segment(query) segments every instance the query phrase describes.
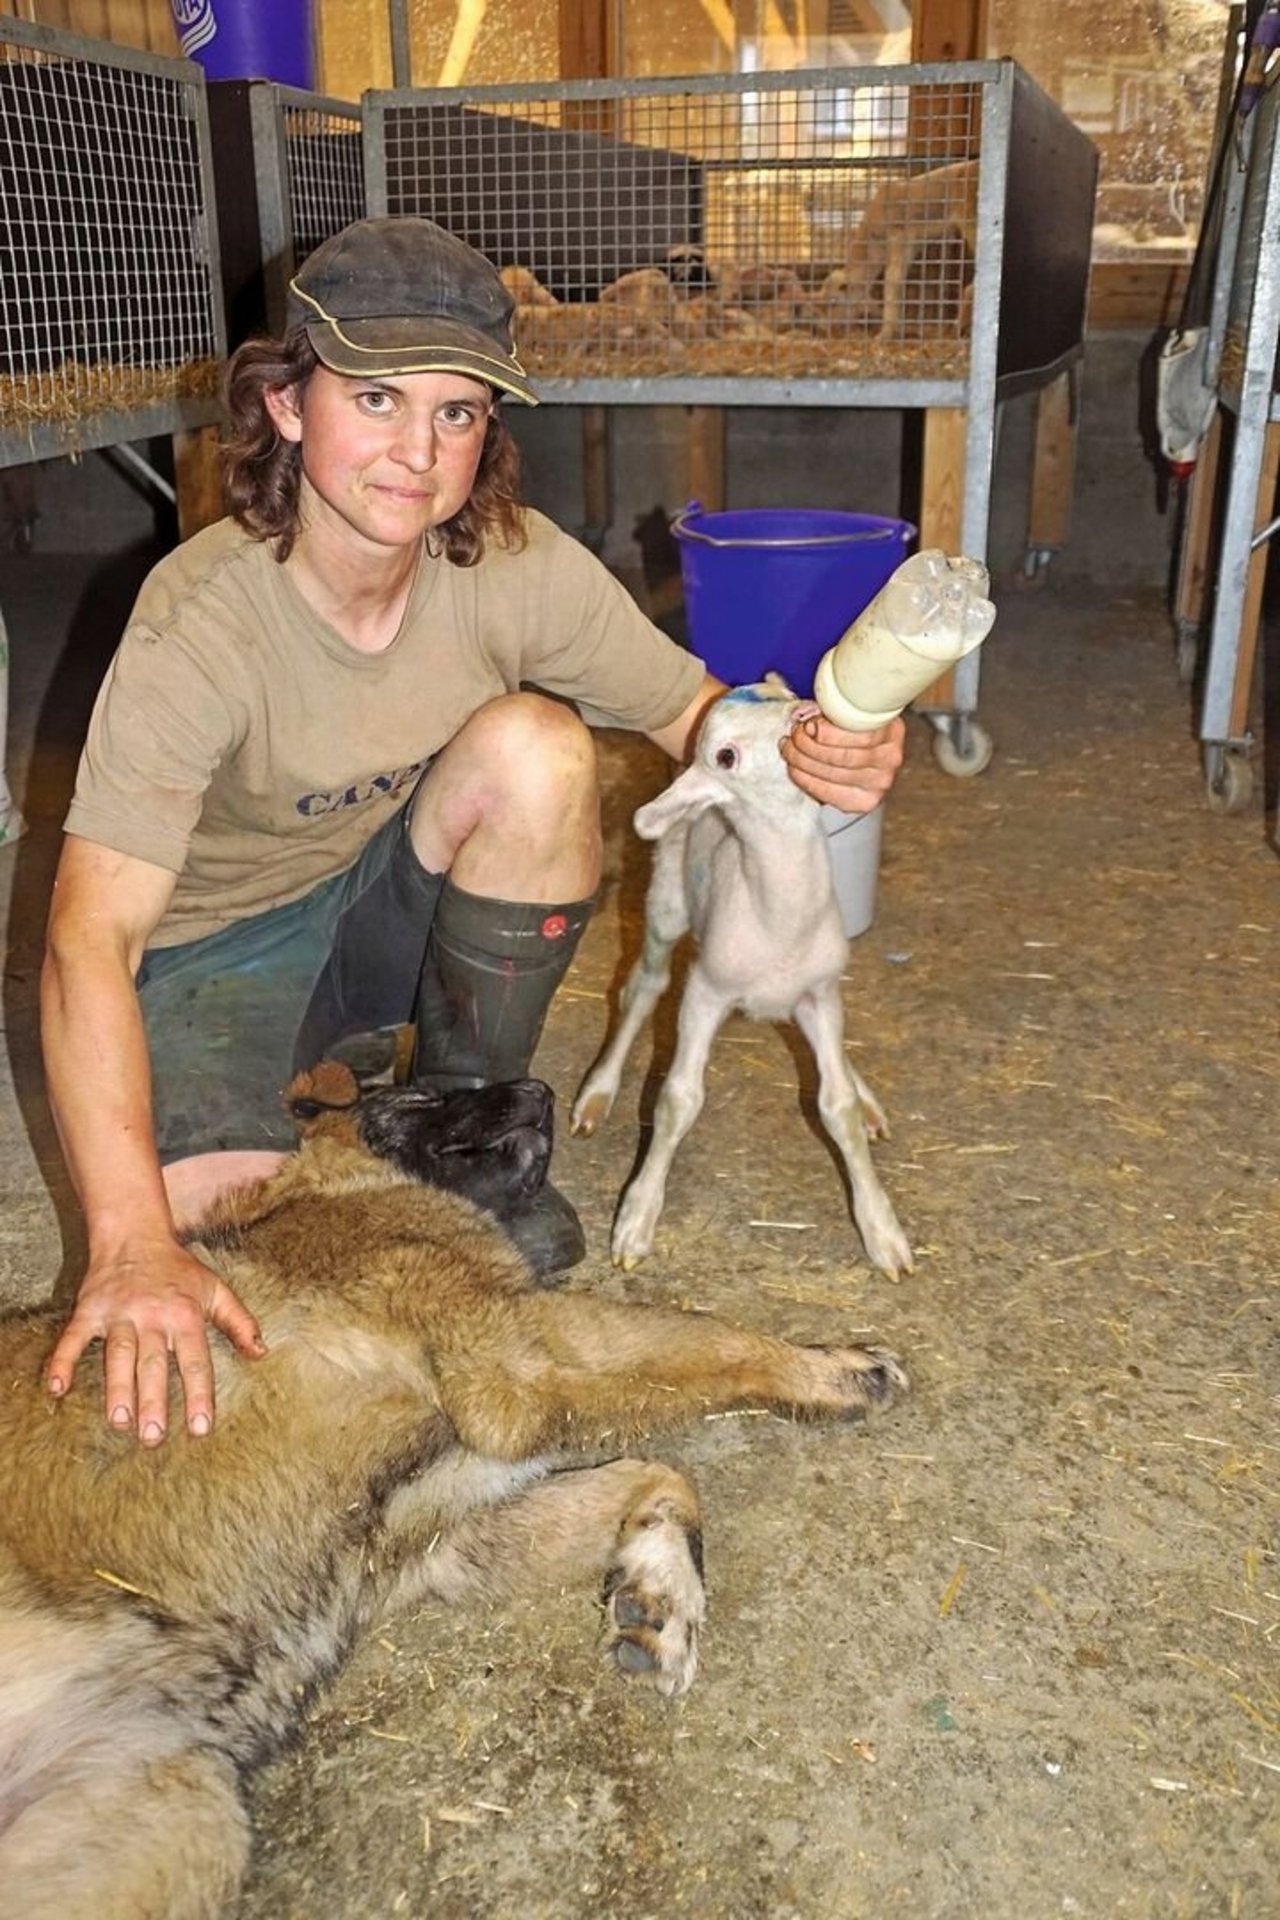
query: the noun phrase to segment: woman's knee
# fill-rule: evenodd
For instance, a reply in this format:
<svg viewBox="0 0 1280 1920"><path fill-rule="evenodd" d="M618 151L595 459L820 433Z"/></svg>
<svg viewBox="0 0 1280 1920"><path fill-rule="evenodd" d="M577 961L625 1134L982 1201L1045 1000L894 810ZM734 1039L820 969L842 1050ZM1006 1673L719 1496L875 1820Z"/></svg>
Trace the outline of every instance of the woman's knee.
<svg viewBox="0 0 1280 1920"><path fill-rule="evenodd" d="M508 784L524 798L534 798L544 788L552 800L563 797L567 785L594 791L597 779L596 753L590 731L570 705L540 694L522 691L490 702L473 716L453 743L487 766L495 778Z"/></svg>
<svg viewBox="0 0 1280 1920"><path fill-rule="evenodd" d="M593 811L598 803L597 755L589 730L569 706L537 694L520 692L493 700L471 717L438 758L420 796L428 812L435 810L473 826L486 819L517 818L534 834L544 821L558 832L568 816Z"/></svg>
<svg viewBox="0 0 1280 1920"><path fill-rule="evenodd" d="M584 898L598 883L601 852L600 808L595 748L588 729L568 706L536 694L518 693L492 701L470 718L436 759L413 804L409 830L417 858L429 872L449 872L469 891L511 899Z"/></svg>

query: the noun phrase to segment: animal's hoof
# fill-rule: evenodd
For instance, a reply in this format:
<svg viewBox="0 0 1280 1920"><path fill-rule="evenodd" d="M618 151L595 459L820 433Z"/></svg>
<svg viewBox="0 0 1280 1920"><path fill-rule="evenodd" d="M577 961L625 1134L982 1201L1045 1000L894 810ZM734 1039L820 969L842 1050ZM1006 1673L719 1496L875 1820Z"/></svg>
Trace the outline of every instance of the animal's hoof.
<svg viewBox="0 0 1280 1920"><path fill-rule="evenodd" d="M580 1095L572 1110L570 1124L571 1135L582 1137L591 1137L608 1117L612 1104L612 1098L608 1094L597 1091Z"/></svg>
<svg viewBox="0 0 1280 1920"><path fill-rule="evenodd" d="M612 1263L624 1271L631 1271L652 1253L657 1224L661 1213L662 1197L659 1193L656 1205L644 1191L642 1177L624 1193L613 1226L610 1245Z"/></svg>
<svg viewBox="0 0 1280 1920"><path fill-rule="evenodd" d="M859 1222L859 1228L868 1260L872 1267L892 1279L900 1279L914 1272L914 1256L906 1235L895 1220L891 1226L863 1229Z"/></svg>
<svg viewBox="0 0 1280 1920"><path fill-rule="evenodd" d="M915 1270L914 1256L909 1244L904 1238L891 1252L882 1253L874 1258L873 1264L889 1278L897 1280L910 1276Z"/></svg>

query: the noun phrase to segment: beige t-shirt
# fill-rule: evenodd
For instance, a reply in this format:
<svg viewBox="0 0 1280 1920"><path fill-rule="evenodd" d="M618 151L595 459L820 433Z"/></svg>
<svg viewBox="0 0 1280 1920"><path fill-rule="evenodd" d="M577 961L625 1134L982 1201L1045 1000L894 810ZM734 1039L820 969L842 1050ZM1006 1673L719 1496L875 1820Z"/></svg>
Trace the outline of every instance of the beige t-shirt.
<svg viewBox="0 0 1280 1920"><path fill-rule="evenodd" d="M588 722L650 731L672 722L697 695L704 668L652 625L624 589L586 549L538 513L527 514L528 545L516 553L493 545L472 569L424 554L401 628L391 646L375 655L358 652L308 606L268 547L225 519L174 550L149 575L95 705L65 830L177 874L173 899L150 944L161 947L198 938L297 897L354 862L371 836L405 801L423 766L482 704L527 682L578 702Z"/></svg>

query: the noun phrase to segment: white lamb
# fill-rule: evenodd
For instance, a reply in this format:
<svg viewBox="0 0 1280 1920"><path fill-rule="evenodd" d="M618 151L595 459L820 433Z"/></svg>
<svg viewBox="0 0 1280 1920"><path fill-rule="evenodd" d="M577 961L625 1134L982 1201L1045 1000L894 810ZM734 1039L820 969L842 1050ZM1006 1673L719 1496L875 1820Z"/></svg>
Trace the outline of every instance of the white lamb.
<svg viewBox="0 0 1280 1920"><path fill-rule="evenodd" d="M888 1132L880 1102L845 1058L840 980L848 954L818 805L794 785L779 749L792 727L819 712L772 675L766 683L733 689L711 707L702 725L693 764L633 817L640 836L658 841L647 899L644 950L623 991L620 1026L579 1092L572 1114L572 1131L590 1135L611 1111L630 1046L669 982L671 951L690 927L699 943L680 1008L676 1055L658 1100L650 1151L622 1199L611 1240L613 1262L629 1270L650 1253L675 1150L701 1110L706 1063L715 1034L731 1010L769 1021L794 1018L814 1051L819 1075L819 1112L848 1172L855 1220L871 1264L894 1277L913 1270L912 1250L872 1164L867 1138Z"/></svg>

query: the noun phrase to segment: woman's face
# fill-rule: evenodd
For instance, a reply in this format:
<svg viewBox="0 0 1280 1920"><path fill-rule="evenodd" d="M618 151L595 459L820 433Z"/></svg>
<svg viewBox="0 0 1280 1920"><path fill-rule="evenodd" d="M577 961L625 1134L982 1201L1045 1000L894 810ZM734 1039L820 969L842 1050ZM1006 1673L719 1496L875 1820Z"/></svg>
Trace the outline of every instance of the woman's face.
<svg viewBox="0 0 1280 1920"><path fill-rule="evenodd" d="M281 437L301 445L304 486L301 501L303 534L324 527L381 549L416 545L425 532L446 523L466 504L474 484L493 403L492 391L482 382L452 372L428 372L373 379L351 379L319 365L301 390L268 392L267 404Z"/></svg>

